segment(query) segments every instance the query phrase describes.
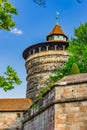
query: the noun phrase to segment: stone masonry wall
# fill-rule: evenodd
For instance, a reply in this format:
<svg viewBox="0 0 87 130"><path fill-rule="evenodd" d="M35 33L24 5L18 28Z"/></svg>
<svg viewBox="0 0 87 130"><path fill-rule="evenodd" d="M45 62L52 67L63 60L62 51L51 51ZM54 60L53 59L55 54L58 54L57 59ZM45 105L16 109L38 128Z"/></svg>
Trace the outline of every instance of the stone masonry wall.
<svg viewBox="0 0 87 130"><path fill-rule="evenodd" d="M25 130L53 130L54 128L54 106L51 107L43 112L37 116L34 117L34 118L27 122L25 122L24 129Z"/></svg>
<svg viewBox="0 0 87 130"><path fill-rule="evenodd" d="M55 126L53 130L87 130L87 101L81 101L79 102L66 103L60 104L56 104L55 107L55 118L54 125L55 123L54 127Z"/></svg>
<svg viewBox="0 0 87 130"><path fill-rule="evenodd" d="M71 85L56 87L55 96L56 103L59 100L63 101L62 102L61 104L57 103L55 106L55 126L54 130L86 130L87 128L87 85L86 83L82 83L82 84Z"/></svg>
<svg viewBox="0 0 87 130"><path fill-rule="evenodd" d="M27 58L26 63L26 68L28 76L27 77L27 92L26 97L28 97L32 99L36 99L35 98L38 93L38 90L43 87L45 87L45 83L48 79L49 75L56 70L57 70L61 67L63 66L67 59L68 55L66 52L67 51L61 50L56 50L54 51L46 51L37 53L32 55Z"/></svg>
<svg viewBox="0 0 87 130"><path fill-rule="evenodd" d="M38 107L36 108L30 108L24 113L23 130L87 130L87 74L83 74L79 75L69 76L61 80L54 85L52 89L45 94L43 98L35 103ZM46 125L46 121L48 122ZM71 79L75 78L74 79L74 80Z"/></svg>
<svg viewBox="0 0 87 130"><path fill-rule="evenodd" d="M20 112L0 112L0 130L23 130L21 129L22 125L22 122L21 121L23 120L23 116L21 115L24 115ZM19 118L19 116L20 116L20 117Z"/></svg>
<svg viewBox="0 0 87 130"><path fill-rule="evenodd" d="M54 100L55 96L54 97L55 93L55 89L51 89L53 90L51 91L40 100L36 103L36 107L35 108L31 108L27 110L24 114L24 117L23 130L54 130L54 117L55 111L54 106L49 107L48 108L47 110L47 105L48 103L48 107L50 103L51 104Z"/></svg>

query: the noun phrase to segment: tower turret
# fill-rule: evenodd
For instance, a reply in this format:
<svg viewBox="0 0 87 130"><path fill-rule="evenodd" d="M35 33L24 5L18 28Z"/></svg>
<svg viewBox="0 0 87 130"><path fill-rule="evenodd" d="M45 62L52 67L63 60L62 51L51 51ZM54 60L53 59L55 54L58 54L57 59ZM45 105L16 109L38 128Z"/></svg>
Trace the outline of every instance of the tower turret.
<svg viewBox="0 0 87 130"><path fill-rule="evenodd" d="M58 41L67 42L68 40L68 38L64 33L61 28L58 24L56 24L52 31L51 31L47 37L47 41Z"/></svg>
<svg viewBox="0 0 87 130"><path fill-rule="evenodd" d="M34 100L36 96L37 95L39 90L43 87L45 87L45 83L48 79L50 74L51 74L55 71L59 69L63 66L67 59L68 55L67 51L66 53L66 49L68 46L68 38L64 33L61 28L58 24L56 24L52 31L48 34L46 42L39 43L32 45L23 51L23 56L26 62L25 64L27 72L27 88L26 97L28 97Z"/></svg>

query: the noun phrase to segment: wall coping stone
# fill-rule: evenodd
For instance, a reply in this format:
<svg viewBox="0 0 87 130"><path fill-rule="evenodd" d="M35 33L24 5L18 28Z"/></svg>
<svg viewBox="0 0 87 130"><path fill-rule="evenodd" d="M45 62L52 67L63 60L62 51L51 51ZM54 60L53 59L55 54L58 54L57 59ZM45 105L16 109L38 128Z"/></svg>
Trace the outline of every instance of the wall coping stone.
<svg viewBox="0 0 87 130"><path fill-rule="evenodd" d="M81 73L83 74L78 74L66 76L57 82L56 81L55 85L62 86L73 84L87 83L87 73Z"/></svg>

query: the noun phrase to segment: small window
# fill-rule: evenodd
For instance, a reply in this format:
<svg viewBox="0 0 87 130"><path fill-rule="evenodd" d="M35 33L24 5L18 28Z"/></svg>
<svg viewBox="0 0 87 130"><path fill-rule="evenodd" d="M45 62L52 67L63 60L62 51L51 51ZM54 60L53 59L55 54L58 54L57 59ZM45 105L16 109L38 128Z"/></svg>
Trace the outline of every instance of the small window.
<svg viewBox="0 0 87 130"><path fill-rule="evenodd" d="M20 113L19 113L16 114L19 119L21 115Z"/></svg>
<svg viewBox="0 0 87 130"><path fill-rule="evenodd" d="M63 36L63 40L66 41L66 37Z"/></svg>

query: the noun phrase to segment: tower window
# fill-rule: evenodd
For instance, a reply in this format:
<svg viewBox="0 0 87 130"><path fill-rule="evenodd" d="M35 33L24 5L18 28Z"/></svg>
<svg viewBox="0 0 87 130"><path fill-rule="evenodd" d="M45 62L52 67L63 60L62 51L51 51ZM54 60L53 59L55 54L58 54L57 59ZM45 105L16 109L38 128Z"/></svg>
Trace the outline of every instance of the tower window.
<svg viewBox="0 0 87 130"><path fill-rule="evenodd" d="M66 41L66 37L63 36L63 40Z"/></svg>

